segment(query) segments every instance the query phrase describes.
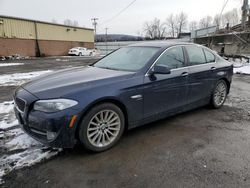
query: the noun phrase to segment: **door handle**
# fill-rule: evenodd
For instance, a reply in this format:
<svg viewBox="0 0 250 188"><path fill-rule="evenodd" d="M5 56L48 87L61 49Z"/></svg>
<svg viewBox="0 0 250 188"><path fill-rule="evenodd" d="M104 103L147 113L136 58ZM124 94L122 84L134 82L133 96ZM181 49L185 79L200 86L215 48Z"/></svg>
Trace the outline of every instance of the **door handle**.
<svg viewBox="0 0 250 188"><path fill-rule="evenodd" d="M183 77L185 77L189 75L189 73L188 72L184 72L180 75Z"/></svg>
<svg viewBox="0 0 250 188"><path fill-rule="evenodd" d="M216 67L211 67L210 71L211 70L212 71L216 70Z"/></svg>

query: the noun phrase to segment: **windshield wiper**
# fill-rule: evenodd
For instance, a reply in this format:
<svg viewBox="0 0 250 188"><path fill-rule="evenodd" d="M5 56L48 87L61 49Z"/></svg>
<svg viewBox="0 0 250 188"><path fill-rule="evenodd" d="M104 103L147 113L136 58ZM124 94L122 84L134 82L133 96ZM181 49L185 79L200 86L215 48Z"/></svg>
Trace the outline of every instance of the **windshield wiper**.
<svg viewBox="0 0 250 188"><path fill-rule="evenodd" d="M111 70L119 70L114 68L109 67L97 67L100 68Z"/></svg>
<svg viewBox="0 0 250 188"><path fill-rule="evenodd" d="M106 67L98 67L96 68L101 68L110 70L123 71L132 72L136 72L134 71L123 69L116 68Z"/></svg>

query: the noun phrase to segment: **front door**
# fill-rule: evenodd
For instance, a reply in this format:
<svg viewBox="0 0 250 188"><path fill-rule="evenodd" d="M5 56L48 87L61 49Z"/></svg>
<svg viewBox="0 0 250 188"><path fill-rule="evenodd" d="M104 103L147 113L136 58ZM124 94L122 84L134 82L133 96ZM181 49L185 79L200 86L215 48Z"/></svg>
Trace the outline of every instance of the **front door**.
<svg viewBox="0 0 250 188"><path fill-rule="evenodd" d="M159 74L149 75L145 76L144 83L144 118L147 119L155 120L167 115L167 113L174 112L183 109L184 105L187 104L187 91L188 73L188 69L186 66L185 60L183 52L183 48L180 46L172 47L164 52L159 58L154 65L159 65L168 67L172 72L169 74Z"/></svg>

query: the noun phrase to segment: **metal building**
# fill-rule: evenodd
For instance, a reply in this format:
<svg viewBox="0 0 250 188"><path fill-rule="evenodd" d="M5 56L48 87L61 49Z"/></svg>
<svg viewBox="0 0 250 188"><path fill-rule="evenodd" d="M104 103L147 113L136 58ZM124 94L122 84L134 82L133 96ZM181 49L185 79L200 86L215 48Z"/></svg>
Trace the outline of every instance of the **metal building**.
<svg viewBox="0 0 250 188"><path fill-rule="evenodd" d="M69 49L77 46L81 47L94 48L94 31L93 29L63 25L39 21L25 19L5 16L0 16L0 56L6 56L15 54L19 54L23 56L45 56L62 55L66 55Z"/></svg>

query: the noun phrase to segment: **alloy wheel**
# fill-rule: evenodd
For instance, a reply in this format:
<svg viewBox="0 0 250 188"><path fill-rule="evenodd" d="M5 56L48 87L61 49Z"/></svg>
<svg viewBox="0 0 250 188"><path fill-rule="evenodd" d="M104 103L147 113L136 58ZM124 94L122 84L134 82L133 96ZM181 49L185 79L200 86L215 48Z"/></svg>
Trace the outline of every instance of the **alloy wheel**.
<svg viewBox="0 0 250 188"><path fill-rule="evenodd" d="M105 147L109 145L116 139L119 134L121 127L121 120L119 116L115 111L111 110L102 110L94 115L91 119L88 124L87 131L87 136L88 140L93 146L98 147Z"/></svg>
<svg viewBox="0 0 250 188"><path fill-rule="evenodd" d="M224 82L219 82L216 87L214 93L214 102L217 106L221 106L225 101L227 93L227 88Z"/></svg>

